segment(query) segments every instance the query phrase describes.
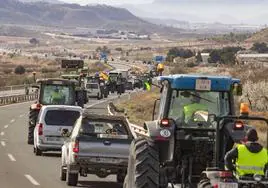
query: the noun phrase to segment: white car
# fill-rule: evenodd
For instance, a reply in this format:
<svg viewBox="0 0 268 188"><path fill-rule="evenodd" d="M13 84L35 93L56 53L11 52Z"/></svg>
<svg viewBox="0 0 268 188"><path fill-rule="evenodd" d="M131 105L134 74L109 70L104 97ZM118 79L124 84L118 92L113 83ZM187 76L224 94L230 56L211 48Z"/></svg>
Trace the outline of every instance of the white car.
<svg viewBox="0 0 268 188"><path fill-rule="evenodd" d="M81 107L76 106L58 105L49 105L41 108L37 119L37 123L34 130L34 151L35 155L40 156L45 151L61 151L61 148L64 143L64 137L62 136L62 132L68 132L72 131L75 122L79 118L83 111Z"/></svg>

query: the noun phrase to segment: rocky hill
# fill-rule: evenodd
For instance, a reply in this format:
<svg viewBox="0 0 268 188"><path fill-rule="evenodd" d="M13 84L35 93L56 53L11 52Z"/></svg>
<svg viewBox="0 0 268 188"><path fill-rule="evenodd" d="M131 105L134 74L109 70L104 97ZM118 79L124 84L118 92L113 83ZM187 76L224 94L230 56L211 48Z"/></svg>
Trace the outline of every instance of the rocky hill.
<svg viewBox="0 0 268 188"><path fill-rule="evenodd" d="M249 42L264 42L268 43L268 28L264 28L266 29L263 29L260 31L253 34L252 37L251 37L248 39L246 40Z"/></svg>
<svg viewBox="0 0 268 188"><path fill-rule="evenodd" d="M26 24L30 25L34 24L38 25L63 26L73 26L97 28L109 28L125 29L137 31L141 30L144 31L158 31L164 29L160 27L145 21L135 16L126 9L103 5L89 6L81 6L77 4L52 4L45 2L34 2L28 3L22 2L15 0L0 0L0 24Z"/></svg>

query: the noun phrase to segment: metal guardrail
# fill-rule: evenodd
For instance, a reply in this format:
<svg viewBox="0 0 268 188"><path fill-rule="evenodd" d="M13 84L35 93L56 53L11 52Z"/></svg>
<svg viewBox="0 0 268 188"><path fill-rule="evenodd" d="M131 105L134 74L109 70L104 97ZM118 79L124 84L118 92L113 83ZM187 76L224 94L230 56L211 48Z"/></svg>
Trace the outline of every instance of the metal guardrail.
<svg viewBox="0 0 268 188"><path fill-rule="evenodd" d="M133 132L135 133L134 138L137 138L139 136L144 136L148 137L148 133L143 127L130 123L127 117L126 118L126 119L128 123L129 124L132 131ZM125 111L124 113L122 110L117 109L115 105L111 102L112 103L109 103L107 107L108 113L108 115L115 116L113 115L117 115L123 112L126 117Z"/></svg>
<svg viewBox="0 0 268 188"><path fill-rule="evenodd" d="M0 105L6 105L10 104L23 102L30 101L37 99L38 95L39 94L31 94L27 95L22 95L8 96L0 97Z"/></svg>

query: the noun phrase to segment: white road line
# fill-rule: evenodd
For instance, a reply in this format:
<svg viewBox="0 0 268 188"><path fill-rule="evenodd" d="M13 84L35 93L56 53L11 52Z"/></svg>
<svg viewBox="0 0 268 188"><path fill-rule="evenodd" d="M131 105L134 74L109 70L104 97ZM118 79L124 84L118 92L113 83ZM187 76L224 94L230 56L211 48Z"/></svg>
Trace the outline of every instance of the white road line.
<svg viewBox="0 0 268 188"><path fill-rule="evenodd" d="M1 132L0 135L3 136L5 135L5 132Z"/></svg>
<svg viewBox="0 0 268 188"><path fill-rule="evenodd" d="M16 160L12 154L8 154L9 159L12 161L16 161Z"/></svg>
<svg viewBox="0 0 268 188"><path fill-rule="evenodd" d="M22 113L19 117L20 117L20 118L24 116Z"/></svg>
<svg viewBox="0 0 268 188"><path fill-rule="evenodd" d="M31 175L25 174L24 176L34 185L39 186L40 185Z"/></svg>
<svg viewBox="0 0 268 188"><path fill-rule="evenodd" d="M9 122L11 123L15 122L15 119L13 119Z"/></svg>
<svg viewBox="0 0 268 188"><path fill-rule="evenodd" d="M1 141L1 144L4 148L6 145L7 144L3 141Z"/></svg>
<svg viewBox="0 0 268 188"><path fill-rule="evenodd" d="M5 129L8 128L9 125L5 125L4 127Z"/></svg>

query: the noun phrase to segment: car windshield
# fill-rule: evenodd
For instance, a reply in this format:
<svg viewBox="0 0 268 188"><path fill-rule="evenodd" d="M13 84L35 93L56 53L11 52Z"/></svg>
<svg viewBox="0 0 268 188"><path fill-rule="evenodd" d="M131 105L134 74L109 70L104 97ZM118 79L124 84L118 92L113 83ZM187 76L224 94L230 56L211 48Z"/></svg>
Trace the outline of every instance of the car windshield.
<svg viewBox="0 0 268 188"><path fill-rule="evenodd" d="M48 110L45 116L45 123L48 125L60 125L69 126L73 126L78 118L80 117L80 113L79 111L63 110Z"/></svg>
<svg viewBox="0 0 268 188"><path fill-rule="evenodd" d="M94 120L88 119L83 119L82 121L82 125L80 129L80 134L97 136L98 135L108 134L111 135L120 135L128 137L128 132L126 128L126 125L121 121Z"/></svg>
<svg viewBox="0 0 268 188"><path fill-rule="evenodd" d="M86 87L88 89L98 89L98 84L87 84Z"/></svg>
<svg viewBox="0 0 268 188"><path fill-rule="evenodd" d="M183 91L173 90L172 95L168 116L176 121L181 123L181 125L185 125L189 126L191 123L200 122L208 122L208 114L214 114L217 116L224 115L228 115L230 111L229 100L228 93L224 92L215 92L207 91L203 92L191 91Z"/></svg>
<svg viewBox="0 0 268 188"><path fill-rule="evenodd" d="M64 86L65 85L44 85L43 88L41 95L41 103L44 104L55 104L66 105L70 105L74 104L75 100L74 92L74 88L72 86L68 85Z"/></svg>

